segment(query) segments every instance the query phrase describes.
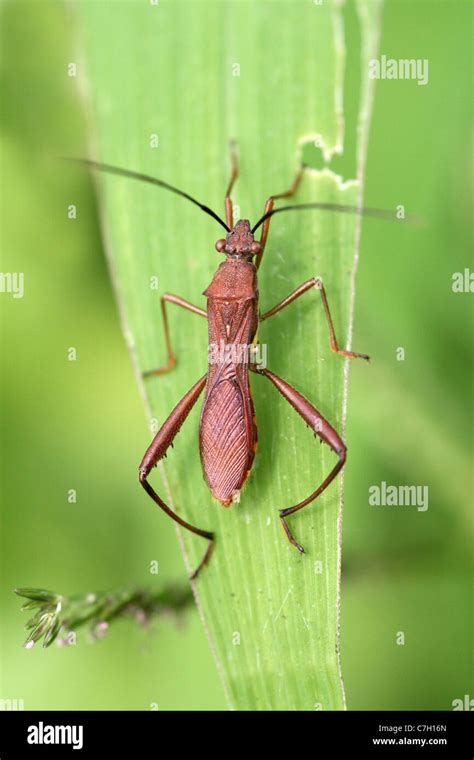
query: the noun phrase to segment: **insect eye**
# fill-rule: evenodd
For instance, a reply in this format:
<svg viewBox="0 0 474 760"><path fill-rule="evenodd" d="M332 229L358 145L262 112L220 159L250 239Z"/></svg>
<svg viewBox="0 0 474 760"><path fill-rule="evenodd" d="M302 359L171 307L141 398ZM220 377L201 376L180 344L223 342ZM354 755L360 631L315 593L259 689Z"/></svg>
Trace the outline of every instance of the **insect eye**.
<svg viewBox="0 0 474 760"><path fill-rule="evenodd" d="M224 239L220 239L216 242L215 247L218 252L220 252L224 251L226 244L226 240Z"/></svg>
<svg viewBox="0 0 474 760"><path fill-rule="evenodd" d="M255 255L261 252L261 245L259 242L255 241L254 241L251 246L251 253Z"/></svg>

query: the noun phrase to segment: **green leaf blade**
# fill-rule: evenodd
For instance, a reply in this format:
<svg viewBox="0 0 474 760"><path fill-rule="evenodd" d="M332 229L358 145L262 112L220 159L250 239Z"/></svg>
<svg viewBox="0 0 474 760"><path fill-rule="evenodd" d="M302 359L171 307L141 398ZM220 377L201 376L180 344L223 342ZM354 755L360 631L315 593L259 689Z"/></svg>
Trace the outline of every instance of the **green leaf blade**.
<svg viewBox="0 0 474 760"><path fill-rule="evenodd" d="M255 221L261 216L266 198L289 187L301 156L301 144L311 136L319 135L328 157L343 144L342 95L344 52L340 4L176 2L147 7L134 4L82 4L81 27L98 160L154 175L185 190L223 215L223 196L229 173L227 141L238 139L241 174L233 196L242 217ZM337 481L311 506L291 518L291 528L308 553L302 557L285 541L277 511L296 503L315 490L336 463L335 454L320 444L265 378L250 377L260 433L255 467L237 505L225 510L213 501L203 480L198 451L199 404L193 410L167 456L165 467L149 476L155 487L184 519L217 534L213 558L195 585L196 596L232 707L243 709L344 709L345 703L338 659L339 549L341 479ZM163 191L120 178L103 176L99 181L105 240L127 340L138 374L166 361L158 296L167 290L201 306L206 305L202 295L220 261L213 244L223 234L219 226L183 200ZM354 270L360 220L356 217L310 211L277 215L272 222L269 241L260 272L261 310L271 307L309 277L323 276L340 345L345 346L350 334ZM319 292L313 291L261 326L260 340L268 345L268 366L303 393L340 433L344 427L345 376L343 358L332 355ZM171 306L170 328L178 365L170 374L141 383L152 428L161 425L177 402L206 369L206 321ZM307 172L296 200L359 204L370 95L365 85L361 94L362 132L358 139L359 177L345 184L330 171ZM361 16L364 61L375 49L378 14L371 10ZM198 537L181 534L189 569L196 567L206 546ZM152 134L158 135L159 148L149 147ZM157 515L157 535L164 515ZM107 51L99 43L108 35ZM158 277L158 290L149 286Z"/></svg>

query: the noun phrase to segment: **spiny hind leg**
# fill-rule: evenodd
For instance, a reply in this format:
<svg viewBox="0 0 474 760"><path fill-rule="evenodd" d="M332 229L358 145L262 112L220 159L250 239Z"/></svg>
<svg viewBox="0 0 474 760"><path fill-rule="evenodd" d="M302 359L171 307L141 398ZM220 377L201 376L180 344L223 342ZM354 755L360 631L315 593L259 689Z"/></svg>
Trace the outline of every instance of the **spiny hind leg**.
<svg viewBox="0 0 474 760"><path fill-rule="evenodd" d="M346 458L346 446L336 431L311 403L283 379L266 369L251 364L252 371L262 375L271 381L283 397L296 411L319 438L328 445L338 455L338 461L325 479L307 498L293 506L280 510L279 514L282 526L290 543L297 548L300 553L304 553L304 547L297 542L287 522L287 518L312 502L324 492L337 475L344 465Z"/></svg>
<svg viewBox="0 0 474 760"><path fill-rule="evenodd" d="M139 467L139 480L144 489L157 505L170 517L181 526L187 530L208 540L208 546L197 568L191 576L191 580L195 579L210 557L214 546L214 536L212 532L197 528L180 517L165 503L148 482L148 477L151 470L165 455L167 450L172 444L181 427L200 395L206 383L207 375L204 375L185 395L178 403L160 429L147 450Z"/></svg>

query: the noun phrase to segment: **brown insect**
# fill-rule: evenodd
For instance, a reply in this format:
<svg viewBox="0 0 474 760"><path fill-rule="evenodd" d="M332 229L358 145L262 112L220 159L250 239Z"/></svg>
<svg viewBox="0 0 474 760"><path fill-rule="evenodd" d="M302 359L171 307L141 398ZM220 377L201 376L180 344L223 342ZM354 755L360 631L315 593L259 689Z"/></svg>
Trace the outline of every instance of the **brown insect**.
<svg viewBox="0 0 474 760"><path fill-rule="evenodd" d="M342 468L346 459L346 446L337 432L312 404L287 382L256 362L253 350L242 351L241 347L256 346L259 323L275 315L313 288L319 289L327 319L331 351L346 357L368 359L367 355L339 348L322 279L315 277L305 281L274 307L259 314L257 274L265 250L271 219L274 214L290 210L317 209L350 212L393 219L392 212L326 203L308 203L274 208L275 200L292 197L296 192L304 171L302 166L288 191L270 197L266 202L264 214L252 228L245 218L234 224L231 192L238 175L236 156L232 149L232 172L225 199L226 223L213 211L186 193L156 178L92 161L81 161L96 169L141 180L163 187L188 199L221 224L228 234L214 244L217 250L226 256L204 293L207 298L207 309L202 309L175 295L166 293L160 298L168 359L166 365L144 374L148 376L161 374L175 367L175 357L172 349L166 307L169 302L208 319L209 346L221 345L237 351L226 351L224 357L209 363L207 374L200 378L178 403L157 433L145 454L139 468L139 482L155 502L179 525L209 542L203 557L191 578L195 578L209 559L216 540L213 533L190 524L172 510L148 482L149 473L164 456L202 392L206 388L200 423L199 444L204 476L213 496L226 508L239 500L240 492L251 470L257 445L257 428L249 381L249 370L268 379L322 441L329 445L337 456L337 462L322 483L305 500L279 511L281 523L289 541L303 554L305 549L296 541L286 519L315 500L331 483ZM255 233L262 226L261 239L255 240Z"/></svg>

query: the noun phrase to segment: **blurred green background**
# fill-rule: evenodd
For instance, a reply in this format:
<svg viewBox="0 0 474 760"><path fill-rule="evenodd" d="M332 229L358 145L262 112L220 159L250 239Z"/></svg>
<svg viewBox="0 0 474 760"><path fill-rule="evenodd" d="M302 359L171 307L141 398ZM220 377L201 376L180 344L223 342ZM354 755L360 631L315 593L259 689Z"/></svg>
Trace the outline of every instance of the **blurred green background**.
<svg viewBox="0 0 474 760"><path fill-rule="evenodd" d="M71 4L7 2L1 6L2 61L1 66L1 271L25 272L25 298L0 293L2 320L2 483L1 670L0 699L24 699L25 709L151 709L225 709L225 700L196 610L189 613L183 626L166 620L144 631L128 620L113 626L102 643L90 644L83 632L76 647L27 651L21 648L23 617L10 588L37 584L66 594L158 581L149 575L148 558L160 555L160 582L186 577L173 526L146 506L136 478L137 465L150 438L119 323L103 256L93 187L86 176L81 182L51 157L85 149L89 134L80 93L65 71L73 56L76 17ZM342 665L350 709L451 709L452 701L472 692L472 294L451 292L452 274L472 265L471 191L472 59L470 2L405 2L388 0L384 12L380 52L395 58L428 58L430 83L423 87L412 81L377 81L366 175L365 204L390 208L400 203L427 219L423 229L364 221L356 307L354 344L374 357L369 372L351 376L347 438L351 462L347 469L343 540ZM429 485L429 511L398 507L368 507L368 488L381 483ZM66 211L70 202L79 208L73 235ZM77 489L77 504L68 503L67 491ZM75 363L66 359L71 345L78 351ZM405 361L396 360L397 347L405 348ZM405 633L405 645L397 645L397 632Z"/></svg>

